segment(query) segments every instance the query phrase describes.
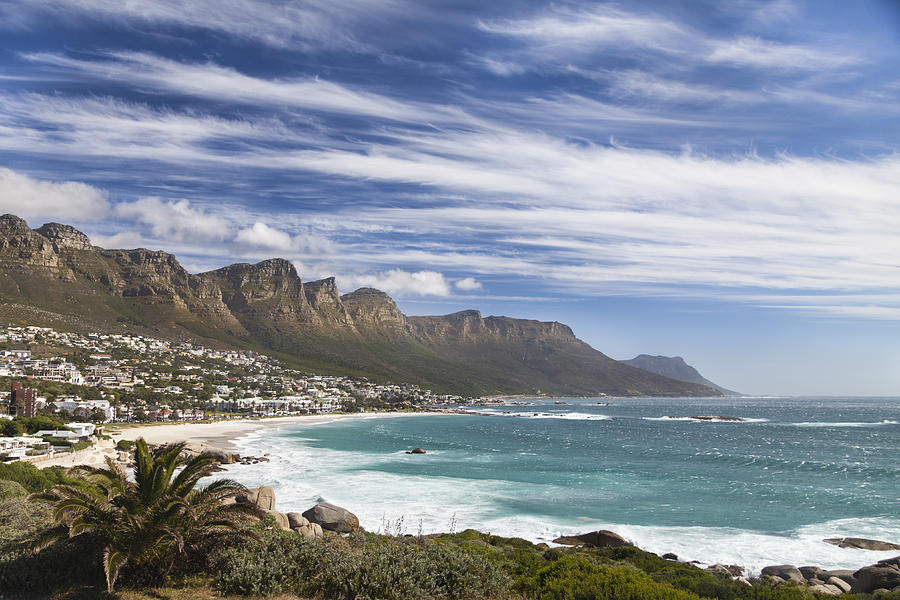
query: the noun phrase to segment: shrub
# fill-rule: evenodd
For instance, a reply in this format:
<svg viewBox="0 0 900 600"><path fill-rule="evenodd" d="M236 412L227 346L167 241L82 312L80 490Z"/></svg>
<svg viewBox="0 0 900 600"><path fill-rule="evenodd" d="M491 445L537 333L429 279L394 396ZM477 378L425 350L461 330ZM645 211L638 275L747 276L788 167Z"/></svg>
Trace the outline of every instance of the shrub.
<svg viewBox="0 0 900 600"><path fill-rule="evenodd" d="M39 469L30 463L20 462L13 462L5 464L0 464L0 480L13 481L21 485L30 493L45 491L55 485L72 483L74 479L66 475L66 470L62 467L54 467Z"/></svg>
<svg viewBox="0 0 900 600"><path fill-rule="evenodd" d="M566 556L539 571L536 577L532 581L533 589L522 589L522 591L531 592L542 600L700 600L696 594L676 589L668 585L656 582L646 574L627 567L615 567L598 565L584 556Z"/></svg>
<svg viewBox="0 0 900 600"><path fill-rule="evenodd" d="M493 597L508 588L509 578L494 562L461 548L403 538L357 535L348 541L335 536L322 540L308 541L291 532L267 532L265 546L245 545L228 548L216 559L217 584L223 592L251 595L269 595L281 592L289 592L332 600L372 599L437 598L450 600Z"/></svg>
<svg viewBox="0 0 900 600"><path fill-rule="evenodd" d="M130 440L120 439L116 444L116 449L120 451L130 452L134 446L134 442Z"/></svg>

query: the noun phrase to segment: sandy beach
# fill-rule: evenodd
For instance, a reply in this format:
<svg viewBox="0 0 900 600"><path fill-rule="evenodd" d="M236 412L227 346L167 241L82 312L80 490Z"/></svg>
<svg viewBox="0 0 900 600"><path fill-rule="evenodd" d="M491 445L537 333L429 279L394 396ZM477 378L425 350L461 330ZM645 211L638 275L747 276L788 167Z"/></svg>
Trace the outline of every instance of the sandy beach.
<svg viewBox="0 0 900 600"><path fill-rule="evenodd" d="M149 444L160 444L184 442L202 442L214 447L226 450L233 450L232 441L248 433L262 429L276 428L294 424L310 424L334 421L339 419L396 417L411 414L442 414L440 413L357 413L355 414L333 414L292 416L257 419L246 419L214 422L210 423L158 423L136 426L127 426L120 429L114 424L105 425L106 433L115 432L111 441L100 441L90 448L73 453L61 453L41 459L28 461L40 468L59 466L69 467L80 464L99 466L104 464L106 457L115 456L114 444L121 439L133 441L143 437Z"/></svg>
<svg viewBox="0 0 900 600"><path fill-rule="evenodd" d="M121 430L121 435L114 435L115 439L135 440L143 437L149 444L161 444L183 442L203 442L222 449L232 450L231 441L248 433L264 429L270 429L295 424L313 424L344 419L365 418L387 418L408 415L437 414L441 413L364 413L291 416L259 419L246 419L208 423L154 424L145 426L129 427Z"/></svg>

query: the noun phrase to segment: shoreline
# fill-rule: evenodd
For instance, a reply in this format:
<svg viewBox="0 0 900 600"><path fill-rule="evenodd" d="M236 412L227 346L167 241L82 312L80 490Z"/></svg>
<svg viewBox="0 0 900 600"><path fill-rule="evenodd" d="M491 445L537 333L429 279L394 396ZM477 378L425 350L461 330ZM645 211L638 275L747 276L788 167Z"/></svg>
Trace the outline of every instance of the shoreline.
<svg viewBox="0 0 900 600"><path fill-rule="evenodd" d="M212 447L228 451L235 451L234 441L247 434L264 429L272 429L299 424L316 424L348 419L373 418L393 418L407 416L454 414L434 411L412 412L391 412L361 413L340 413L316 415L296 415L280 417L218 421L210 423L172 423L140 425L121 430L121 435L115 436L114 440L123 439L133 441L142 437L150 444L162 444L184 442L204 443Z"/></svg>

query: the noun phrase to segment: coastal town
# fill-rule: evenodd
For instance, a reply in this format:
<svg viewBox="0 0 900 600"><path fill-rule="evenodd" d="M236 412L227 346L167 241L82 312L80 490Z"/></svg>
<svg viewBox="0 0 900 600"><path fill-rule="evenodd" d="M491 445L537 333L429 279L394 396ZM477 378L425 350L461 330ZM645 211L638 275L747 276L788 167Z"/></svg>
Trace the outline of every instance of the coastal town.
<svg viewBox="0 0 900 600"><path fill-rule="evenodd" d="M61 452L73 452L91 445L104 424L208 421L313 414L414 410L468 400L457 396L435 394L416 385L375 382L366 378L312 374L287 367L276 359L252 351L214 349L186 342L174 342L132 334L74 333L43 327L10 325L0 332L0 461L19 460L37 461ZM114 433L115 424L105 428Z"/></svg>

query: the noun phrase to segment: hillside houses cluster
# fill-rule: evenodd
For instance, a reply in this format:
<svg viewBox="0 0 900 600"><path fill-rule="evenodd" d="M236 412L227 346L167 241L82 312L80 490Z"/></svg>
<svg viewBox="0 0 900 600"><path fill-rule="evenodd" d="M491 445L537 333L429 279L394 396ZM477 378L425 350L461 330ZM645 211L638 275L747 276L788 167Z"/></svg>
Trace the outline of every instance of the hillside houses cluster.
<svg viewBox="0 0 900 600"><path fill-rule="evenodd" d="M161 421L320 413L461 401L457 397L437 395L411 384L388 384L372 382L366 379L311 374L288 368L270 357L250 351L218 350L190 343L166 341L137 335L97 333L83 334L58 331L45 327L10 326L0 332L0 376L23 381L38 393L27 415L64 412L69 418L100 423L110 421ZM0 391L0 415L17 416L7 393Z"/></svg>

